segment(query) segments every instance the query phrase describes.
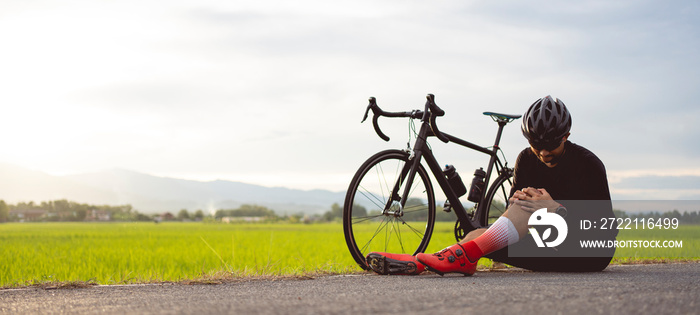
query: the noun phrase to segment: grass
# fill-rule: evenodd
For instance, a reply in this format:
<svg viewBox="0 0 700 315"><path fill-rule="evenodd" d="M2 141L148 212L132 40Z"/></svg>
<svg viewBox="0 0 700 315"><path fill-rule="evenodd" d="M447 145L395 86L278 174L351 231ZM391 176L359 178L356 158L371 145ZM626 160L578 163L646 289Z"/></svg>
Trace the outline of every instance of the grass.
<svg viewBox="0 0 700 315"><path fill-rule="evenodd" d="M639 229L619 230L618 241L623 241L627 240L632 241L637 240L662 241L682 241L682 248L621 247L617 247L613 263L620 263L664 262L698 260L700 259L700 225L679 225L677 229Z"/></svg>
<svg viewBox="0 0 700 315"><path fill-rule="evenodd" d="M342 274L362 272L347 251L341 223L304 225L296 224L215 224L166 222L161 224L147 223L14 223L0 224L0 288L7 287L38 286L46 288L89 286L99 284L121 284L167 282L214 284L237 279L272 278L284 277L307 278L323 274ZM652 260L676 261L699 256L700 226L683 226L676 231L666 231L664 235L621 233L619 239L682 239L688 256L679 257L661 252L636 249L618 249L615 261L619 263L631 263ZM454 242L452 223L438 223L427 252L434 252ZM492 266L490 260L482 259L480 269Z"/></svg>
<svg viewBox="0 0 700 315"><path fill-rule="evenodd" d="M119 284L208 279L227 277L281 276L294 276L322 273L343 273L359 271L346 249L341 224L296 225L288 224L253 224L149 223L36 223L32 224L0 224L0 287L11 287L56 282L84 281L100 284Z"/></svg>

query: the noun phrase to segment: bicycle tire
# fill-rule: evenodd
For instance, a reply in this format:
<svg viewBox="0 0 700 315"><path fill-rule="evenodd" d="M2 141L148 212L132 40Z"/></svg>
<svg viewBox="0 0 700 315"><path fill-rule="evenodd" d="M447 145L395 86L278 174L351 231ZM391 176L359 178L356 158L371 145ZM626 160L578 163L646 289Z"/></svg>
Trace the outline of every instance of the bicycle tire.
<svg viewBox="0 0 700 315"><path fill-rule="evenodd" d="M422 165L418 167L408 199L404 208L403 216L383 213L392 191L400 177L404 177L401 181L401 185L390 206L389 211L398 210L398 196L403 194L406 174L404 168L409 159L409 154L399 150L387 150L375 154L363 163L354 176L347 191L343 211L343 224L346 243L352 256L361 268L369 270L364 258L372 251L415 254L425 251L433 231L435 219L435 202L434 191L428 173Z"/></svg>
<svg viewBox="0 0 700 315"><path fill-rule="evenodd" d="M479 224L483 227L487 227L491 224L507 210L509 196L512 185L511 176L499 176L492 184L484 198L485 198L486 204L482 207L480 207L480 212L478 215Z"/></svg>

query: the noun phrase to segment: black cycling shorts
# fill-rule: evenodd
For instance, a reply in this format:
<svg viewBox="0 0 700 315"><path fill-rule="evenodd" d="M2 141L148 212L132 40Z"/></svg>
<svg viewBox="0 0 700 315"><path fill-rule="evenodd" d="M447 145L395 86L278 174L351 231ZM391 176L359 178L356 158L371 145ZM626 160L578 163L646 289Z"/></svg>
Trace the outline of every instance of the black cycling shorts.
<svg viewBox="0 0 700 315"><path fill-rule="evenodd" d="M498 262L501 262L509 265L534 271L555 272L596 272L604 270L609 264L613 257L508 257L508 247L507 247L484 256Z"/></svg>

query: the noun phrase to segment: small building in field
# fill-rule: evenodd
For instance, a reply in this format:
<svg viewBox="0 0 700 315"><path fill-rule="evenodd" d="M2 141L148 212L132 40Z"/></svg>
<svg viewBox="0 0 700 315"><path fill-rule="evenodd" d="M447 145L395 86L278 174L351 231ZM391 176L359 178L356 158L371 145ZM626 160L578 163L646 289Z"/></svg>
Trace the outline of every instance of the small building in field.
<svg viewBox="0 0 700 315"><path fill-rule="evenodd" d="M44 210L36 209L30 210L13 210L9 211L9 218L17 218L17 221L22 222L40 221L48 217L48 211Z"/></svg>
<svg viewBox="0 0 700 315"><path fill-rule="evenodd" d="M111 213L108 211L94 210L92 210L87 213L87 215L85 219L87 221L111 221Z"/></svg>
<svg viewBox="0 0 700 315"><path fill-rule="evenodd" d="M250 223L251 222L259 222L263 221L266 217L235 217L229 216L227 217L222 217L221 220L224 223L246 222Z"/></svg>
<svg viewBox="0 0 700 315"><path fill-rule="evenodd" d="M175 220L175 216L172 213L168 212L164 212L154 217L154 222L157 223L164 221L173 221Z"/></svg>

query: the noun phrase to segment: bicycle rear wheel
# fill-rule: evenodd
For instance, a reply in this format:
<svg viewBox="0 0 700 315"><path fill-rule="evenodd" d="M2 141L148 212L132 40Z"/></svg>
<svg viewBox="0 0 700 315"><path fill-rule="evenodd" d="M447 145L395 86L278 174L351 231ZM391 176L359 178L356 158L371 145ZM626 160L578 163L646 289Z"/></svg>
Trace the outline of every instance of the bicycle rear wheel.
<svg viewBox="0 0 700 315"><path fill-rule="evenodd" d="M479 222L482 227L485 227L491 224L501 216L507 210L512 182L510 177L499 176L492 184L485 197L486 204L482 207L480 207L481 211L479 215Z"/></svg>
<svg viewBox="0 0 700 315"><path fill-rule="evenodd" d="M424 251L428 244L433 230L435 218L435 208L434 191L427 172L423 166L419 165L401 215L395 214L400 207L400 196L404 191L410 165L408 153L398 150L388 150L377 153L366 161L357 171L347 191L343 213L343 224L346 242L352 256L363 269L369 269L365 261L366 255L373 251L416 254Z"/></svg>

